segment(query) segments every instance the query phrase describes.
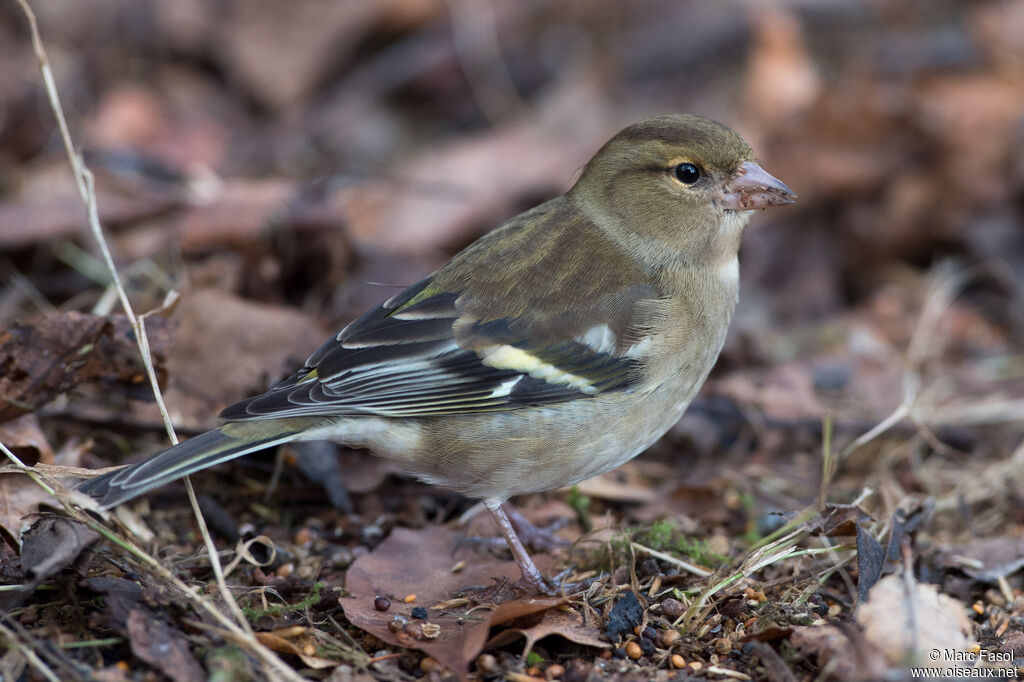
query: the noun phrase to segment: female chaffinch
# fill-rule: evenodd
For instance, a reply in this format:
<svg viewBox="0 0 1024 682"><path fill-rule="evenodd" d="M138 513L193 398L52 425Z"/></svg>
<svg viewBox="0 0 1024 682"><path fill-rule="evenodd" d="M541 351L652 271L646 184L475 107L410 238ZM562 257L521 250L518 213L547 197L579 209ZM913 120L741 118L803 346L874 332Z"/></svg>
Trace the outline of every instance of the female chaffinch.
<svg viewBox="0 0 1024 682"><path fill-rule="evenodd" d="M518 215L466 248L433 274L365 313L321 346L295 374L268 391L224 409L223 425L137 463L78 485L107 509L190 473L260 450L292 441L325 439L372 450L422 479L483 500L507 539L527 585L548 588L523 546L503 505L512 496L570 485L619 466L650 446L678 420L712 369L723 343L738 294L738 252L741 236L753 210L794 202L794 192L760 168L749 145L731 129L699 117L672 113L626 127L597 151L569 192Z"/></svg>

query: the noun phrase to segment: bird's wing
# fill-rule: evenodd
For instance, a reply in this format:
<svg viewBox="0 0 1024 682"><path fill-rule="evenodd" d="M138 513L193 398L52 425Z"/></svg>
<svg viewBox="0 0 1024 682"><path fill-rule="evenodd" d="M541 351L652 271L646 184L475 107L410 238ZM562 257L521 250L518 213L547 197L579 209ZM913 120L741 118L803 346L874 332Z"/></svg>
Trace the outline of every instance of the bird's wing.
<svg viewBox="0 0 1024 682"><path fill-rule="evenodd" d="M268 392L228 407L220 416L228 421L286 417L364 415L412 417L475 413L557 403L626 389L639 382L644 348L643 331L648 322L652 292L642 286L620 287L596 299L591 297L585 310L558 305L556 296L550 306L531 302L528 313L511 313L505 307L495 313L486 295L474 295L470 287L449 289L430 278L412 286L351 323L315 352L300 371Z"/></svg>

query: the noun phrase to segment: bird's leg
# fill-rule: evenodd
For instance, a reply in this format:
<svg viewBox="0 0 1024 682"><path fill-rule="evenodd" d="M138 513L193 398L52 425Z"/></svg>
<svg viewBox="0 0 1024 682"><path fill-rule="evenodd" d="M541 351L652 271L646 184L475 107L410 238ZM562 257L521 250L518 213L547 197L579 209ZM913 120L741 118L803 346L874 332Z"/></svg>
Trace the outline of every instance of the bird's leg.
<svg viewBox="0 0 1024 682"><path fill-rule="evenodd" d="M523 545L530 548L534 551L553 553L571 544L568 540L557 536L555 532L569 523L569 519L559 519L544 527L538 527L531 522L512 504L506 502L501 505L504 511ZM463 539L460 544L473 546L477 548L501 552L509 547L508 543L502 538L492 537L469 537Z"/></svg>
<svg viewBox="0 0 1024 682"><path fill-rule="evenodd" d="M486 500L485 503L506 540L521 571L522 576L521 581L527 586L535 588L543 592L550 591L550 587L546 582L542 574L530 557L518 536L512 522L504 508L503 502L496 500Z"/></svg>

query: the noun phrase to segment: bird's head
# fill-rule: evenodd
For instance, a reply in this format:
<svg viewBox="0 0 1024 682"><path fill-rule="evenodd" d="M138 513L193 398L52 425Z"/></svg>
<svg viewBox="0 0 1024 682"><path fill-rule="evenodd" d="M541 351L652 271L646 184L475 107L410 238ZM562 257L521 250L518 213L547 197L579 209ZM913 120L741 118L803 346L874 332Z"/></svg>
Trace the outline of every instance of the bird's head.
<svg viewBox="0 0 1024 682"><path fill-rule="evenodd" d="M796 193L761 168L750 146L737 133L722 125L694 115L672 114L652 118L625 128L605 144L590 161L569 194L585 213L600 226L648 250L669 249L677 259L717 261L735 256L739 246L739 238L752 210L795 202Z"/></svg>

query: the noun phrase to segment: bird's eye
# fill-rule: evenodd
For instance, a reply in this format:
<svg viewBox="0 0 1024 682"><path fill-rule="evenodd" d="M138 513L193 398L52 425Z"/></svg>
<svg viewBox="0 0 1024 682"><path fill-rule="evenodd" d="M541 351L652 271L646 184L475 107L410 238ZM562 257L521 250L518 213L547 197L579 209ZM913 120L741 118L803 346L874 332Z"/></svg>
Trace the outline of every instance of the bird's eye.
<svg viewBox="0 0 1024 682"><path fill-rule="evenodd" d="M676 178L681 182L688 185L697 182L700 177L700 169L693 163L686 162L678 164L674 167L673 172Z"/></svg>

